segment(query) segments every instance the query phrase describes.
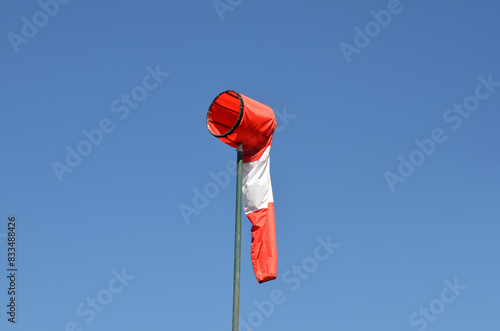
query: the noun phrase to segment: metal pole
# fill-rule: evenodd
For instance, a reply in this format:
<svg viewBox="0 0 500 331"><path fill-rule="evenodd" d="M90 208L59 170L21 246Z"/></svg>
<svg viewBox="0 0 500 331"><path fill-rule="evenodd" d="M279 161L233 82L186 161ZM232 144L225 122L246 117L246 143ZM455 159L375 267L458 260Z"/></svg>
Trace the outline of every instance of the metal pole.
<svg viewBox="0 0 500 331"><path fill-rule="evenodd" d="M243 144L239 143L237 150L237 168L236 191L236 205L235 238L234 270L233 293L233 318L232 331L239 331L239 308L240 286L240 269L241 247L241 228L242 206L242 175L243 153Z"/></svg>

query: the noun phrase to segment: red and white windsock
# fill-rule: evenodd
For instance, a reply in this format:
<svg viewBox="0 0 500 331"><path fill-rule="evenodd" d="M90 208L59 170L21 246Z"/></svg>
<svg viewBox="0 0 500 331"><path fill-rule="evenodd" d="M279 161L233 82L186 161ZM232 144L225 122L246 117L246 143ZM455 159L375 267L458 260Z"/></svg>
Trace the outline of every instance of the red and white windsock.
<svg viewBox="0 0 500 331"><path fill-rule="evenodd" d="M243 146L243 178L242 187L244 211L252 224L251 258L255 275L260 284L276 278L277 272L277 253L275 229L274 204L270 174L270 152L273 135L276 125L275 115L271 108L252 99L234 91L225 91L218 95L211 104L207 116L207 125L210 133L232 147L237 147L241 142Z"/></svg>

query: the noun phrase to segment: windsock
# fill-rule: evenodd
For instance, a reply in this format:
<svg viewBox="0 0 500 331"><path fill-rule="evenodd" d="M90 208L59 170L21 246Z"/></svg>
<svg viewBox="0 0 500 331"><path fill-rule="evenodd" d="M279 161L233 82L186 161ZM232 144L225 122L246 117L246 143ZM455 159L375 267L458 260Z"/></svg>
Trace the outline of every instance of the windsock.
<svg viewBox="0 0 500 331"><path fill-rule="evenodd" d="M275 279L277 274L277 252L275 228L274 203L270 175L270 152L273 135L276 125L276 119L273 111L270 107L234 91L228 90L218 95L211 104L207 116L207 126L211 134L230 146L237 147L242 142L243 148L243 174L242 187L244 212L252 224L251 257L255 275L259 283Z"/></svg>

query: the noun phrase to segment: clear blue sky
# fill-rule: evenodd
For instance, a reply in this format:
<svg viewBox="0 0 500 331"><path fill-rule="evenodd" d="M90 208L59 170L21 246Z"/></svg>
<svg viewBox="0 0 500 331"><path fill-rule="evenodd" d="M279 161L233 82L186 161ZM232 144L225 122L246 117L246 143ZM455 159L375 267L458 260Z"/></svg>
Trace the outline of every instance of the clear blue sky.
<svg viewBox="0 0 500 331"><path fill-rule="evenodd" d="M243 219L241 283L241 321L254 330L291 331L307 330L378 331L414 330L497 331L500 327L499 152L500 90L499 3L495 1L294 1L223 1L218 14L212 1L61 1L19 1L0 4L1 49L0 210L0 329L21 331L110 330L230 330L231 320L233 265L235 176L226 184L227 165L237 157L235 151L209 134L205 122L207 107L218 93L231 88L272 107L277 114L279 131L274 136L271 171L275 201L278 253L278 279L258 285L250 264L250 222ZM7 322L7 216L17 216L17 325ZM179 207L192 207L190 216L183 216ZM319 241L333 243L325 249Z"/></svg>

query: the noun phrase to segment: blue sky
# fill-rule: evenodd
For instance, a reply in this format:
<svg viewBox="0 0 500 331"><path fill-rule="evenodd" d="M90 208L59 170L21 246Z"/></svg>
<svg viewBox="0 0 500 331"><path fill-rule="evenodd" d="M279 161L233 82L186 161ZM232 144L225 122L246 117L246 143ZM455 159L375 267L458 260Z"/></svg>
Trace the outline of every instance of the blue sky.
<svg viewBox="0 0 500 331"><path fill-rule="evenodd" d="M333 2L220 0L215 9L213 1L80 1L30 0L0 4L2 113L1 120L0 250L2 274L7 276L7 218L15 215L17 222L16 326L7 321L8 279L4 276L0 282L1 329L6 330L229 330L231 323L233 263L235 177L230 170L237 153L210 135L205 124L206 112L213 98L225 89L235 90L274 108L279 126L273 141L271 174L275 201L278 253L278 279L258 285L250 263L250 222L243 219L240 320L244 329L281 331L316 330L419 330L492 331L500 329L499 194L500 49L498 42L500 4L495 1L426 1L422 0ZM179 210L184 205L195 211L187 216Z"/></svg>

